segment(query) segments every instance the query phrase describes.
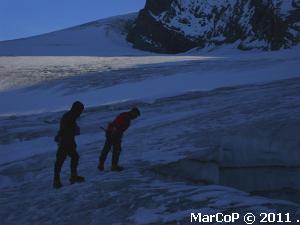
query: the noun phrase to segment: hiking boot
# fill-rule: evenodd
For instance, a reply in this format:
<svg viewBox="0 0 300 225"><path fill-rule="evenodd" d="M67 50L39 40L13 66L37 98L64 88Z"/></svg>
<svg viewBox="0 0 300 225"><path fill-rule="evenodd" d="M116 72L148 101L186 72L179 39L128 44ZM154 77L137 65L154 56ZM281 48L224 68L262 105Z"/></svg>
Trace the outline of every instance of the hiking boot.
<svg viewBox="0 0 300 225"><path fill-rule="evenodd" d="M58 189L62 187L62 185L60 181L60 179L54 179L53 184L53 188Z"/></svg>
<svg viewBox="0 0 300 225"><path fill-rule="evenodd" d="M99 164L97 168L98 168L99 171L104 171L104 165L103 164Z"/></svg>
<svg viewBox="0 0 300 225"><path fill-rule="evenodd" d="M76 176L78 175L74 176L71 176L69 180L71 184L84 182L85 180L85 178L81 176Z"/></svg>
<svg viewBox="0 0 300 225"><path fill-rule="evenodd" d="M112 165L111 170L112 171L119 172L124 170L125 169L121 166L116 165Z"/></svg>

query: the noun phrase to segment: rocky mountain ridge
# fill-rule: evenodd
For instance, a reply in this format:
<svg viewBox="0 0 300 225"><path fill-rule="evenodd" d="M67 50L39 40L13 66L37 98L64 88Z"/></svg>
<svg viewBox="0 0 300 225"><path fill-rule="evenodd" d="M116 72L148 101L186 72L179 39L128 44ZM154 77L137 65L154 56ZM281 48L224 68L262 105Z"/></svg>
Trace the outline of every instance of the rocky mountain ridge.
<svg viewBox="0 0 300 225"><path fill-rule="evenodd" d="M145 8L140 11L137 19L129 31L127 38L133 45L136 48L144 50L165 53L175 53L184 52L197 47L201 49L208 46L217 46L232 43L236 43L238 48L242 50L258 49L267 50L278 50L284 48L290 48L300 42L300 0L196 0L147 0Z"/></svg>

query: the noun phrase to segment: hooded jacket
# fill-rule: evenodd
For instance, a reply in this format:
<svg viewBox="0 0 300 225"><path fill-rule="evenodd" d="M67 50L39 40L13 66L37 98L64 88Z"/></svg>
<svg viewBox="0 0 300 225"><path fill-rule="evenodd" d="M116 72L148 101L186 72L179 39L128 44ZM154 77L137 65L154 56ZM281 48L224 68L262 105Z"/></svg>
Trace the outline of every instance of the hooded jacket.
<svg viewBox="0 0 300 225"><path fill-rule="evenodd" d="M72 147L76 147L75 137L76 135L80 135L80 127L77 125L76 120L77 119L76 112L75 112L71 110L64 114L60 121L60 128L56 137L55 136L55 140L59 145L64 146Z"/></svg>

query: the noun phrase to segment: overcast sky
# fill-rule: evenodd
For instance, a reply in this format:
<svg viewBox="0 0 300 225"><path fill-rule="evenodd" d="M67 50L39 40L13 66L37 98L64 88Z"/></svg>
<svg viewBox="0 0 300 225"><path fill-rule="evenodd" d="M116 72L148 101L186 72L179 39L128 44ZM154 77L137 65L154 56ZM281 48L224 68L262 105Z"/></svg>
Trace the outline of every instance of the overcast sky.
<svg viewBox="0 0 300 225"><path fill-rule="evenodd" d="M124 14L132 12L136 12L143 8L146 0L0 0L0 40L8 40L40 34L88 22L95 20L112 16Z"/></svg>

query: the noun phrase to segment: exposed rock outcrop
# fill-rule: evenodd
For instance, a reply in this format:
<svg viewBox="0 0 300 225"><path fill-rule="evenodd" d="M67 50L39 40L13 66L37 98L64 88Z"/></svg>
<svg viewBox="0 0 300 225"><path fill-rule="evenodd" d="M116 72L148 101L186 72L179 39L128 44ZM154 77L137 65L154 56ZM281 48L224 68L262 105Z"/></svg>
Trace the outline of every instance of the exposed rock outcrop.
<svg viewBox="0 0 300 225"><path fill-rule="evenodd" d="M145 8L140 11L139 15L134 24L130 29L127 37L128 41L132 42L135 48L151 51L165 53L177 53L186 51L196 47L203 48L210 45L215 46L231 43L236 43L238 48L244 50L254 49L271 50L278 50L282 48L288 48L300 42L300 0L209 0L147 0Z"/></svg>

